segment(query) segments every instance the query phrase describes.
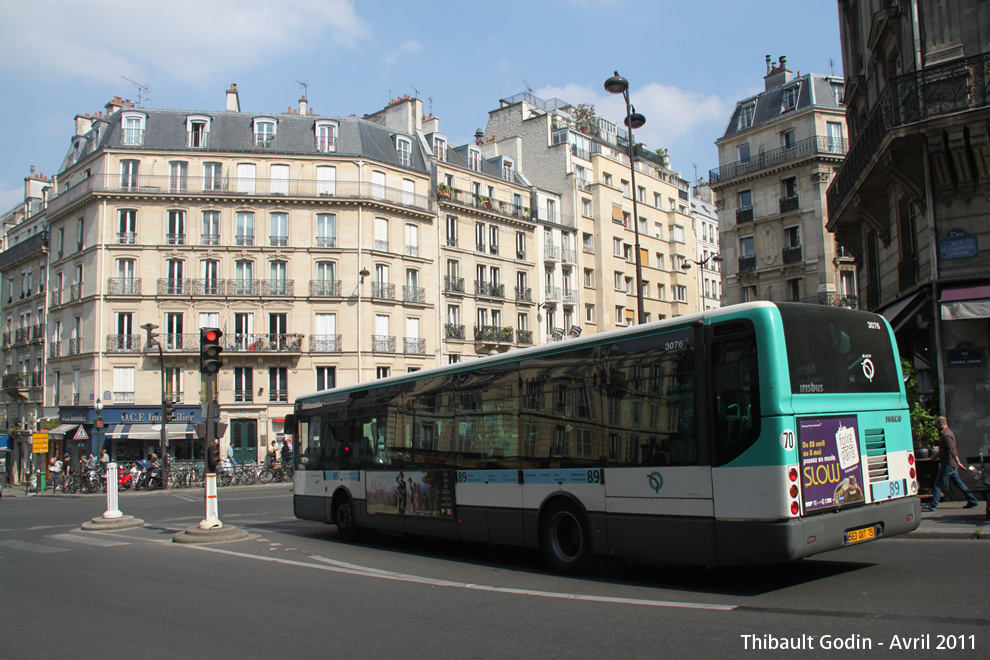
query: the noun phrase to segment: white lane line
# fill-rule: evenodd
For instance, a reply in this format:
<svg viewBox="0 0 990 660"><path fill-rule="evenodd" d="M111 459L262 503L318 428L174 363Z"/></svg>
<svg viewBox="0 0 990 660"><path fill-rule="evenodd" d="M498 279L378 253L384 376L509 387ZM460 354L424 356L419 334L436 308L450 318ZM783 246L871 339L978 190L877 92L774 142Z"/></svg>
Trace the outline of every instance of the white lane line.
<svg viewBox="0 0 990 660"><path fill-rule="evenodd" d="M167 518L161 520L164 522L180 521L189 520L202 520L202 516L185 516L183 517L179 517Z"/></svg>
<svg viewBox="0 0 990 660"><path fill-rule="evenodd" d="M730 611L738 607L733 605L650 600L540 591L463 583L389 572L335 561L325 558L313 556L312 559L323 562L330 565L318 565L300 561L261 556L193 544L185 544L185 548L225 555L302 567L312 569L395 581L506 594L567 600L657 607Z"/></svg>
<svg viewBox="0 0 990 660"><path fill-rule="evenodd" d="M105 547L109 547L121 545L127 545L130 543L119 541L112 541L105 539L95 538L78 534L65 533L46 536L49 538L54 539L87 545Z"/></svg>
<svg viewBox="0 0 990 660"><path fill-rule="evenodd" d="M65 548L60 548L38 544L17 540L8 540L4 541L0 541L0 546L2 546L34 553L43 554L55 553L69 551Z"/></svg>
<svg viewBox="0 0 990 660"><path fill-rule="evenodd" d="M183 501L190 502L198 502L201 500L179 495L172 495L174 498L179 499Z"/></svg>

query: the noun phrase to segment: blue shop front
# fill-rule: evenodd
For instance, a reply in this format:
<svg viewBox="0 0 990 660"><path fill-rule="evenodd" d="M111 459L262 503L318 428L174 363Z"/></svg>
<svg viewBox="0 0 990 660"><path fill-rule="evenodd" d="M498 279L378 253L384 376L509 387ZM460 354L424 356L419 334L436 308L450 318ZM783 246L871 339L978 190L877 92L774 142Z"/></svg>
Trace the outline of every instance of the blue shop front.
<svg viewBox="0 0 990 660"><path fill-rule="evenodd" d="M124 463L147 458L150 453L161 454L161 406L106 405L100 415L93 407L61 407L60 412L60 425L48 432L52 440L62 440L73 464L77 464L80 457L93 453L98 456L105 447L113 461ZM200 405L189 406L175 405L173 418L167 425L167 453L171 458L179 460L204 459L205 443L195 436L194 424L203 421Z"/></svg>

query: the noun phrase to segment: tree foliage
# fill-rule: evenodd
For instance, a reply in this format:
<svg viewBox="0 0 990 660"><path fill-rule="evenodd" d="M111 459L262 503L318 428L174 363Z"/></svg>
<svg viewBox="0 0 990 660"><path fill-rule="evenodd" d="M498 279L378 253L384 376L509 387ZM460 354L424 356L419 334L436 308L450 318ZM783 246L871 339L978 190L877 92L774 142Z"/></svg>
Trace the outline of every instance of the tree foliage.
<svg viewBox="0 0 990 660"><path fill-rule="evenodd" d="M935 421L937 416L926 408L923 404L919 395L915 369L909 360L902 358L901 363L903 373L905 377L905 386L910 413L912 436L915 443L924 447L932 447L938 444L939 434Z"/></svg>

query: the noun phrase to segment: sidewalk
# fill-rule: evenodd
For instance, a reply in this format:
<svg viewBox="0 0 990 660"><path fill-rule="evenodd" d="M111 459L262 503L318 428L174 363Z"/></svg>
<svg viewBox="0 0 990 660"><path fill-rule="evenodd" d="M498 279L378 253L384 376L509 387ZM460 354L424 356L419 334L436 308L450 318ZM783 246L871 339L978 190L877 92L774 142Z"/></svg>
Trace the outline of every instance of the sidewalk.
<svg viewBox="0 0 990 660"><path fill-rule="evenodd" d="M934 512L929 512L922 510L922 521L919 528L903 538L926 539L990 539L990 521L987 517L987 504L982 500L976 508L964 509L966 502L962 501L943 501Z"/></svg>

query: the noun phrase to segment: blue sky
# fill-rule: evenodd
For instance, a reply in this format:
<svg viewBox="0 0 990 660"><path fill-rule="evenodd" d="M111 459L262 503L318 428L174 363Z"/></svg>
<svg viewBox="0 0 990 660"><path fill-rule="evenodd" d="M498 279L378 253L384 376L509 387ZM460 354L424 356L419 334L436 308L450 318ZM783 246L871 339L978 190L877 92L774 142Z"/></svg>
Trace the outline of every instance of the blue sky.
<svg viewBox="0 0 990 660"><path fill-rule="evenodd" d="M75 114L99 112L114 95L137 101L138 89L125 78L149 87L145 107L211 111L223 110L229 83L237 83L243 111L277 113L297 104L306 81L310 106L319 115L362 115L382 109L392 97L418 95L454 144L468 142L500 100L531 88L539 97L594 104L599 115L620 124L624 113L622 100L603 91L603 82L616 70L630 81L632 102L648 121L635 137L652 149L669 148L673 168L692 181L718 165L714 142L723 132L735 102L762 90L766 55L785 56L792 71L842 74L837 12L834 1L710 0L704 3L664 0L503 0L496 2L437 0L423 3L404 0L167 0L155 2L112 0L35 0L31 2L4 2L0 14L0 118L7 129L0 155L0 212L22 200L23 180L32 164L45 175L55 173L68 149Z"/></svg>

